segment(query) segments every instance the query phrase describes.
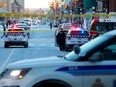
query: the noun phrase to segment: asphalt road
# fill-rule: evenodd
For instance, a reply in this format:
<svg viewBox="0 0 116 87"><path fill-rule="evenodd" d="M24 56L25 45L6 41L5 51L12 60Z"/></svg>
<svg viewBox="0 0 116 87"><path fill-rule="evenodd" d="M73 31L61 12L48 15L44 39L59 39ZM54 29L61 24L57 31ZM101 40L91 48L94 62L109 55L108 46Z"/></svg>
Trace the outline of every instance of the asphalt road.
<svg viewBox="0 0 116 87"><path fill-rule="evenodd" d="M29 46L30 47L26 48L19 46L13 46L9 48L4 48L4 38L2 39L0 39L0 70L1 72L3 68L7 66L7 64L12 63L12 62L26 59L42 58L53 56L61 56L66 54L69 52L61 52L58 47L55 46L54 33L54 29L52 30L49 29L49 26L43 25L34 25L36 26L31 26L31 30L36 30L30 33ZM2 36L2 32L0 32L0 36Z"/></svg>

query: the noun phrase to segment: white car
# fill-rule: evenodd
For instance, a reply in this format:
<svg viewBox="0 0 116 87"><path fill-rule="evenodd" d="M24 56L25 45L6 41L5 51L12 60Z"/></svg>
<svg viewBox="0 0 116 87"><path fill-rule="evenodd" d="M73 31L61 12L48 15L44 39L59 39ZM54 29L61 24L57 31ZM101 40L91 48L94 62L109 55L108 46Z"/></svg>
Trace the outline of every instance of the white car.
<svg viewBox="0 0 116 87"><path fill-rule="evenodd" d="M15 45L20 45L25 47L26 49L28 46L28 36L24 29L22 28L12 28L8 29L8 30L5 35L4 42L4 47L7 48L10 46Z"/></svg>
<svg viewBox="0 0 116 87"><path fill-rule="evenodd" d="M13 63L13 62L6 67L0 75L0 87L116 87L116 30L109 32L98 37L88 42L80 47L79 46L75 46L73 51L63 57L52 57L33 59L29 59L18 61Z"/></svg>
<svg viewBox="0 0 116 87"><path fill-rule="evenodd" d="M30 36L30 26L26 25L28 24L22 23L17 23L13 26L15 26L19 28L24 28L24 30L27 34L29 38Z"/></svg>
<svg viewBox="0 0 116 87"><path fill-rule="evenodd" d="M69 29L66 35L66 39L65 50L68 51L70 49L72 49L74 45L79 44L77 45L82 45L86 43L90 40L90 36L88 31L84 29L79 28L81 27L75 27L77 28L73 27L70 29ZM72 30L72 28L73 28L73 29Z"/></svg>
<svg viewBox="0 0 116 87"><path fill-rule="evenodd" d="M24 21L27 25L31 26L32 25L32 21L28 19L25 19Z"/></svg>
<svg viewBox="0 0 116 87"><path fill-rule="evenodd" d="M72 23L63 23L61 27L61 30L68 31L72 25Z"/></svg>

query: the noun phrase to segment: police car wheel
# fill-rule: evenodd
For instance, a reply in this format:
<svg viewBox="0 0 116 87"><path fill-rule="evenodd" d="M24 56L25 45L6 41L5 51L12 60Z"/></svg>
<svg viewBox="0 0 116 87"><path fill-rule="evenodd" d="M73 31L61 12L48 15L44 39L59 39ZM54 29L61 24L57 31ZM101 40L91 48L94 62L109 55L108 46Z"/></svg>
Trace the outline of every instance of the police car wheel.
<svg viewBox="0 0 116 87"><path fill-rule="evenodd" d="M4 46L4 48L8 48L9 47L8 44L5 43Z"/></svg>
<svg viewBox="0 0 116 87"><path fill-rule="evenodd" d="M32 87L72 87L69 85L64 83L56 82L51 82L47 81L49 82L45 82L38 84L37 84Z"/></svg>
<svg viewBox="0 0 116 87"><path fill-rule="evenodd" d="M28 47L28 43L25 43L24 46L26 49Z"/></svg>

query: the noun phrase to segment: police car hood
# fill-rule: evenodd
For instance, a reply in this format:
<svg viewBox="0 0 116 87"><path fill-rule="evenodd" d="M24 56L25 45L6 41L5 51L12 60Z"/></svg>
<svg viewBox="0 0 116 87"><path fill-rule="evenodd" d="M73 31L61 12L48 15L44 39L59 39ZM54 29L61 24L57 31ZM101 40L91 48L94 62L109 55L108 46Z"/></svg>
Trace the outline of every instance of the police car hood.
<svg viewBox="0 0 116 87"><path fill-rule="evenodd" d="M48 66L55 66L64 65L68 63L69 63L69 61L63 58L55 56L51 57L41 58L30 59L27 59L19 61L18 61L8 64L7 68L30 68L35 67Z"/></svg>

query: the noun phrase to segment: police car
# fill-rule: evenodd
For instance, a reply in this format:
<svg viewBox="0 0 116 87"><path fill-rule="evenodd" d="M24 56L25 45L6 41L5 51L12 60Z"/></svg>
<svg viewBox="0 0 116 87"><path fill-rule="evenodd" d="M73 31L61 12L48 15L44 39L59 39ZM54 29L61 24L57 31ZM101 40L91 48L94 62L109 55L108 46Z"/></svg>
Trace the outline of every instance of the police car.
<svg viewBox="0 0 116 87"><path fill-rule="evenodd" d="M30 36L30 26L26 25L28 24L22 23L17 23L14 25L12 25L17 27L20 28L24 28L24 29L27 34L29 38Z"/></svg>
<svg viewBox="0 0 116 87"><path fill-rule="evenodd" d="M79 45L83 45L84 44L90 40L90 36L88 31L84 29L80 28L82 27L79 27L75 26L77 27L72 26L68 31L68 33L66 35L66 50L72 49L74 45L78 44Z"/></svg>
<svg viewBox="0 0 116 87"><path fill-rule="evenodd" d="M28 46L28 36L24 29L23 28L19 28L15 27L16 28L9 28L5 35L4 42L4 47L7 48L10 46L19 45L24 46L26 49Z"/></svg>
<svg viewBox="0 0 116 87"><path fill-rule="evenodd" d="M6 67L0 75L0 87L116 87L116 30L115 30L104 34L86 43L80 47L79 46L75 46L73 51L69 53L63 57L51 57L34 59L30 59L18 61L10 64Z"/></svg>

